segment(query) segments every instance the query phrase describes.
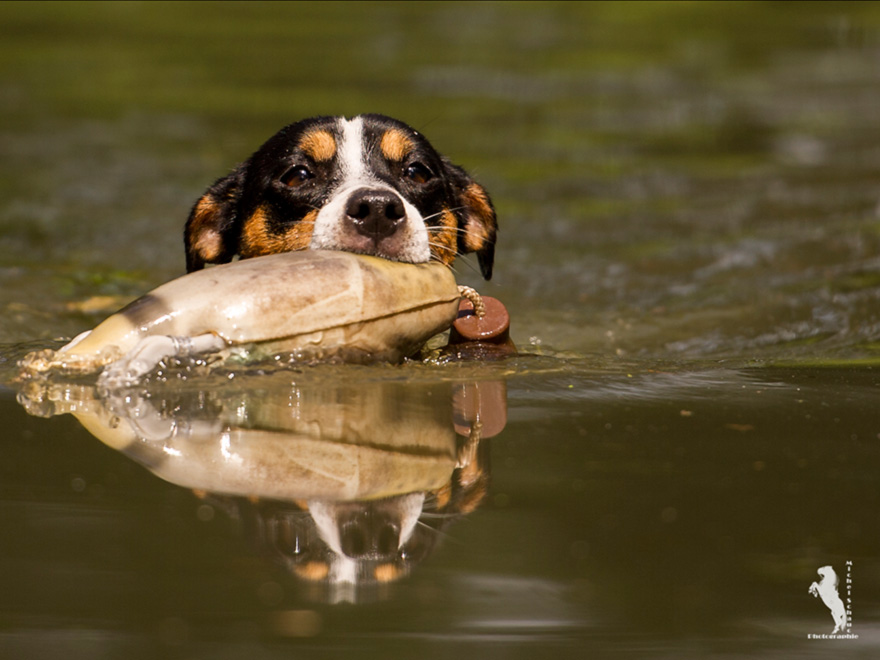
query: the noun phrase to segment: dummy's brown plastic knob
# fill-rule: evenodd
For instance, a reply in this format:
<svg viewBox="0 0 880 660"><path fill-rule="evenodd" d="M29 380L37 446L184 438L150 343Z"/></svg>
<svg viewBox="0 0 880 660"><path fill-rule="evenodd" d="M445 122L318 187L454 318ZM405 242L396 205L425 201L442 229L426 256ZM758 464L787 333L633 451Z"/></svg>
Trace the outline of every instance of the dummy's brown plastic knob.
<svg viewBox="0 0 880 660"><path fill-rule="evenodd" d="M454 426L457 433L464 436L469 436L475 423L480 423L480 437L484 439L492 437L500 433L506 425L507 419L507 398L506 383L502 381L484 381L457 385L453 395L454 417Z"/></svg>
<svg viewBox="0 0 880 660"><path fill-rule="evenodd" d="M509 342L509 331L510 319L507 310L499 300L488 296L481 296L486 310L484 316L478 317L471 302L465 298L461 300L457 319L454 321L449 341L451 343L474 342L482 342L498 344L503 344Z"/></svg>

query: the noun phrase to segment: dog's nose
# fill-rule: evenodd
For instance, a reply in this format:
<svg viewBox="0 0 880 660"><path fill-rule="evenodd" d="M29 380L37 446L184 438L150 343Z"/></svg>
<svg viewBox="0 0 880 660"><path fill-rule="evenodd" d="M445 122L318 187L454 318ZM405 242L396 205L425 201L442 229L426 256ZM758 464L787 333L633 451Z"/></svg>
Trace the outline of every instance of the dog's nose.
<svg viewBox="0 0 880 660"><path fill-rule="evenodd" d="M376 518L370 511L358 513L350 518L342 520L339 528L340 536L340 547L344 554L353 559L357 559L380 556L392 556L397 552L400 539L400 527L392 521Z"/></svg>
<svg viewBox="0 0 880 660"><path fill-rule="evenodd" d="M378 240L390 236L396 232L405 217L405 211L402 200L399 196L392 192L383 190L360 189L354 192L350 197L346 206L346 213L348 221L352 223L359 234Z"/></svg>

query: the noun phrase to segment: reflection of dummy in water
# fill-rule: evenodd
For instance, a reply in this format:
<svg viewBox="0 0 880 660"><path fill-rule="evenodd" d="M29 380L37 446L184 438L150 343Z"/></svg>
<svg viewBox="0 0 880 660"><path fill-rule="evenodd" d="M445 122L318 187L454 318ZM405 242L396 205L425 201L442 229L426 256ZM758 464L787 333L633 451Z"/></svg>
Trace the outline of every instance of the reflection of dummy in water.
<svg viewBox="0 0 880 660"><path fill-rule="evenodd" d="M463 462L454 466L446 483L437 488L366 500L323 500L291 501L207 496L207 501L241 522L245 536L255 543L260 551L279 561L297 576L315 584L322 592L314 595L333 600L364 598L367 591L398 579L407 574L433 552L446 527L457 518L474 510L485 496L488 482L488 442L460 438L460 452Z"/></svg>
<svg viewBox="0 0 880 660"><path fill-rule="evenodd" d="M488 481L488 445L482 440L501 431L507 418L504 382L453 384L377 380L362 382L319 381L292 387L288 379L261 377L258 390L226 383L210 389L178 384L151 385L149 390L111 392L99 398L92 387L55 383L38 392L21 393L20 400L35 415L71 413L97 438L141 463L165 480L188 488L241 523L243 532L261 549L302 578L327 588L322 597L332 600L363 598L368 590L403 576L432 552L444 528L458 516L474 511L485 495Z"/></svg>

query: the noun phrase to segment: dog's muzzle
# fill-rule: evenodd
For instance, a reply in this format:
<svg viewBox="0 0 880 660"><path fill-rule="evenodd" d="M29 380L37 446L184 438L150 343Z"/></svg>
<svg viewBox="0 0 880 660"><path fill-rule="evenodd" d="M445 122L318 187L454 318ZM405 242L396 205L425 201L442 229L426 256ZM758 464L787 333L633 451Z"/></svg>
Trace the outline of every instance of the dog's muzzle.
<svg viewBox="0 0 880 660"><path fill-rule="evenodd" d="M395 234L405 222L406 214L402 199L394 192L386 190L362 188L351 193L345 207L345 221L351 225L358 233L377 242Z"/></svg>

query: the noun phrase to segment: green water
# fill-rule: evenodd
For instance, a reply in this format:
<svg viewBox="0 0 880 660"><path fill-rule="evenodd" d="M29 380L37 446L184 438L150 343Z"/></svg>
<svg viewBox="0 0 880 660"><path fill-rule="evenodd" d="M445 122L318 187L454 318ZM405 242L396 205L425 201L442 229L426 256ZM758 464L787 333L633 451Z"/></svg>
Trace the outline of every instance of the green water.
<svg viewBox="0 0 880 660"><path fill-rule="evenodd" d="M875 657L880 650L880 413L880 13L876 5L839 3L450 3L0 4L0 584L0 656L13 658L550 657ZM484 284L472 259L458 260L458 279L506 302L520 356L496 362L368 367L321 366L182 377L178 371L102 404L89 382L57 387L49 400L19 404L12 382L17 358L93 326L120 304L183 272L182 223L199 194L283 125L304 116L364 112L391 114L413 125L490 190L501 222L495 276ZM250 495L289 482L288 498L265 503L233 488L228 464L210 463L209 482L189 482L200 462L173 473L175 453L225 451L215 429L231 431L257 455L280 438L292 467L332 449L348 459L375 451L403 492L429 492L406 567L391 580L329 583L303 558L324 545L300 506L309 496L303 477L250 482ZM807 635L832 632L830 611L807 591L824 565L835 566L858 639L814 640ZM468 438L467 399L490 398L483 438ZM442 480L477 479L446 503ZM467 473L453 464L477 444ZM386 515L364 505L360 523Z"/></svg>

